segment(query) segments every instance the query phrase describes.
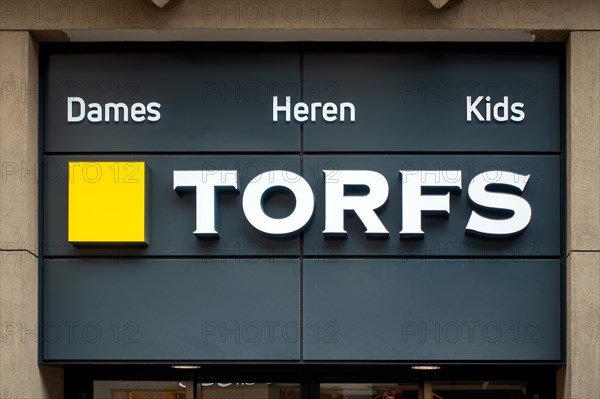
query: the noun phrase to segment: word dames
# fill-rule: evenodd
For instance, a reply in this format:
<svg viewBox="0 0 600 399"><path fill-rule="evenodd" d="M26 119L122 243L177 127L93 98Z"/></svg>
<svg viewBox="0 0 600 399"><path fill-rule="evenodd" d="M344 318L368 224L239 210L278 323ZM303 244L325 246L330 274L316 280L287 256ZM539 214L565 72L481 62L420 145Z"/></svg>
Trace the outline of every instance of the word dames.
<svg viewBox="0 0 600 399"><path fill-rule="evenodd" d="M291 235L303 230L313 216L315 203L313 191L305 179L293 172L282 170L272 170L259 175L250 181L243 194L242 203L243 212L249 223L263 233L274 236ZM353 210L365 227L366 237L388 237L389 233L377 215L376 210L383 206L388 199L389 187L386 178L378 172L366 170L323 170L325 178L325 217L324 236L346 237L347 232L344 228L344 212ZM485 217L473 209L465 231L490 236L510 236L523 231L530 223L532 212L529 203L519 195L524 189L530 176L504 171L490 171L474 176L468 187L468 198L477 206L493 211L508 211L513 215L501 219ZM450 192L460 192L462 188L462 174L460 170L438 171L400 170L402 189L402 229L399 235L404 238L425 236L421 226L422 213L450 214ZM217 191L224 190L238 191L238 175L236 170L215 170L177 171L173 172L175 191L181 195L196 191L196 229L193 233L198 237L219 237L215 224L216 205L215 200ZM265 213L261 202L265 193L276 188L287 189L294 195L296 204L292 213L283 218L272 218ZM346 195L347 187L365 186L368 190L367 195ZM486 176L496 176L492 180Z"/></svg>
<svg viewBox="0 0 600 399"><path fill-rule="evenodd" d="M131 121L136 123L140 123L145 121L156 122L160 120L161 116L159 110L162 105L156 102L151 102L146 105L138 102L130 106L122 102L116 103L107 103L103 105L98 103L89 103L86 107L86 103L81 97L67 97L67 120L69 123L80 122L86 120L93 123L108 122L127 122Z"/></svg>

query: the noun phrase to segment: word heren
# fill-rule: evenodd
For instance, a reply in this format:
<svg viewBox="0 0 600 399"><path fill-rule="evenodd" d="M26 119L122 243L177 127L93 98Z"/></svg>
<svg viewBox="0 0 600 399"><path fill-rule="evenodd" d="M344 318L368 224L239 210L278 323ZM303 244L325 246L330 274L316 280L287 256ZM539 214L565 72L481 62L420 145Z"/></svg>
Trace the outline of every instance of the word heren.
<svg viewBox="0 0 600 399"><path fill-rule="evenodd" d="M263 233L274 236L292 235L304 229L313 216L315 203L313 191L304 178L290 171L272 170L259 175L250 181L243 194L242 203L243 212L249 223ZM348 235L344 227L344 212L353 210L365 227L366 237L389 237L389 233L377 215L376 210L383 206L388 199L389 187L386 178L378 172L366 170L323 170L325 183L325 224L323 232L325 237L344 237ZM532 212L529 203L519 195L524 189L530 176L504 171L488 171L474 177L468 185L468 195L472 203L487 210L508 211L513 215L502 219L489 218L473 210L465 231L490 236L509 236L522 232L530 223ZM450 214L450 192L460 193L462 186L462 174L461 170L439 171L399 170L402 187L402 229L400 233L401 238L421 237L425 234L421 227L422 213ZM215 225L216 197L217 191L224 190L238 191L238 175L236 170L215 170L173 171L175 191L180 195L196 191L196 229L193 233L198 237L220 237ZM262 204L264 193L277 188L289 190L295 198L296 205L292 213L283 218L272 218L265 213ZM367 195L346 195L346 189L355 186L367 187ZM492 180L486 176L496 176Z"/></svg>
<svg viewBox="0 0 600 399"><path fill-rule="evenodd" d="M329 102L325 103L315 102L309 104L302 102L298 102L292 107L290 96L286 96L284 105L278 105L278 96L273 96L273 122L278 122L278 113L281 112L285 114L285 121L290 123L292 115L296 122L305 122L309 120L312 122L317 122L317 115L321 114L322 119L326 122L333 122L337 121L344 122L346 119L348 113L350 122L355 122L355 116L356 112L355 107L351 102L344 102L339 105Z"/></svg>
<svg viewBox="0 0 600 399"><path fill-rule="evenodd" d="M159 111L162 105L156 102L151 102L146 105L142 103L135 103L130 106L122 102L116 103L107 103L103 105L96 103L89 103L86 108L86 103L81 97L67 97L67 121L70 123L77 122L81 122L85 119L92 123L107 122L127 122L131 119L132 122L140 123L146 121L155 122L161 119L161 115ZM75 110L74 104L78 104L78 110Z"/></svg>

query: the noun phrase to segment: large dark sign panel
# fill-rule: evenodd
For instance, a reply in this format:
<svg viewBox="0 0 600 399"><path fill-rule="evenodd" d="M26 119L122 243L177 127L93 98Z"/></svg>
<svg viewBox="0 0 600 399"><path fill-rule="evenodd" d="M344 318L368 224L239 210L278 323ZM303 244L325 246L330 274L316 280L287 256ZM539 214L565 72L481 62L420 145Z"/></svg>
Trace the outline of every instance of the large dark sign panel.
<svg viewBox="0 0 600 399"><path fill-rule="evenodd" d="M270 110L273 96L299 98L300 91L299 54L164 53L131 55L123 54L79 54L50 56L46 99L45 148L47 152L247 152L282 152L297 151L300 139L298 126L272 124ZM159 103L160 120L148 120L152 117L148 111L145 120L137 122L132 118L125 124L121 115L121 123L105 122L105 103L123 102L129 105ZM91 122L87 116L82 121L69 123L67 119L67 97L79 98L84 101L86 110L94 103L102 105L101 122ZM72 112L76 120L79 115L80 103L76 102Z"/></svg>
<svg viewBox="0 0 600 399"><path fill-rule="evenodd" d="M43 131L42 242L43 331L42 358L46 361L369 361L504 361L561 362L562 199L560 54L532 47L525 51L451 50L437 47L379 52L330 51L191 51L189 47L179 51L51 52L46 58Z"/></svg>
<svg viewBox="0 0 600 399"><path fill-rule="evenodd" d="M328 261L310 259L304 262L304 355L306 360L350 360L363 359L398 360L480 360L484 352L486 359L551 361L560 358L560 295L560 262L556 260L524 260L498 261L474 259L449 260L429 259L425 260L351 259Z"/></svg>
<svg viewBox="0 0 600 399"><path fill-rule="evenodd" d="M401 54L308 54L304 57L306 101L332 100L353 101L360 115L352 126L336 124L310 124L305 127L304 147L306 151L332 152L357 151L384 152L388 151L417 152L558 152L560 148L559 82L557 78L557 58L552 56L528 56L511 54L425 53L410 52ZM519 102L524 104L525 117L521 122L511 108ZM471 122L467 120L467 97L473 106L477 102L477 115L474 111Z"/></svg>

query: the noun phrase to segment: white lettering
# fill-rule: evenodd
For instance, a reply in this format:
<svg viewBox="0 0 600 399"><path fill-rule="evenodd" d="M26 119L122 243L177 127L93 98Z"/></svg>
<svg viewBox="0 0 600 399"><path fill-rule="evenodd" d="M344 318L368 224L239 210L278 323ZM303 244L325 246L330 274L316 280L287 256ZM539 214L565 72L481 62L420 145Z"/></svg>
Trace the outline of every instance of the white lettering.
<svg viewBox="0 0 600 399"><path fill-rule="evenodd" d="M474 113L478 120L480 121L484 121L483 115L480 114L477 108L477 107L484 97L482 96L477 97L475 103L472 103L472 98L471 96L467 96L467 121L472 121L472 114Z"/></svg>
<svg viewBox="0 0 600 399"><path fill-rule="evenodd" d="M300 176L290 171L278 170L273 170L259 175L250 181L244 192L242 203L244 214L251 225L261 232L272 235L286 235L293 234L303 229L312 217L314 209L314 194L309 184ZM267 215L262 206L262 200L265 193L270 189L281 187L289 189L295 197L296 203L295 209L291 214L284 218L273 218Z"/></svg>
<svg viewBox="0 0 600 399"><path fill-rule="evenodd" d="M285 113L285 121L290 122L292 118L297 122L306 122L309 120L312 122L317 122L319 115L324 121L329 123L337 121L346 122L346 114L349 114L349 122L355 122L356 116L356 110L354 105L349 102L344 102L339 105L331 102L324 103L318 102L314 102L309 104L302 102L298 102L292 108L290 96L285 96L285 105L280 105L278 97L274 95L273 100L273 109L272 118L273 122L279 122L279 113Z"/></svg>
<svg viewBox="0 0 600 399"><path fill-rule="evenodd" d="M400 174L402 179L402 229L399 236L407 238L425 236L421 228L421 216L422 212L437 214L448 216L450 212L450 193L444 195L422 194L422 187L460 191L462 187L461 180L461 171L430 171L400 170Z"/></svg>
<svg viewBox="0 0 600 399"><path fill-rule="evenodd" d="M326 103L323 107L323 119L328 122L332 122L337 120L338 108L336 104L332 103Z"/></svg>
<svg viewBox="0 0 600 399"><path fill-rule="evenodd" d="M147 109L147 110L150 115L151 116L148 116L147 120L151 122L156 122L161 119L161 114L158 110L161 108L161 104L156 102L152 102L148 104Z"/></svg>
<svg viewBox="0 0 600 399"><path fill-rule="evenodd" d="M294 117L297 121L302 122L304 122L308 120L308 108L307 104L300 102L301 103L297 103L294 107Z"/></svg>
<svg viewBox="0 0 600 399"><path fill-rule="evenodd" d="M520 196L514 194L488 191L487 187L493 185L505 186L517 188L522 193L531 175L522 175L510 172L502 171L488 171L474 177L470 183L468 189L468 196L475 204L490 211L507 210L511 211L513 215L504 219L493 219L480 215L477 211L473 211L466 227L466 231L483 235L506 236L516 234L524 230L528 226L531 219L532 211L528 202ZM498 178L490 179L486 177L492 175Z"/></svg>
<svg viewBox="0 0 600 399"><path fill-rule="evenodd" d="M180 195L184 195L190 191L195 189L196 197L196 227L194 234L198 237L219 237L215 224L216 203L215 202L216 190L228 188L237 192L238 184L237 171L233 170L214 170L192 171L176 171L172 172L174 181L173 186L174 190Z"/></svg>
<svg viewBox="0 0 600 399"><path fill-rule="evenodd" d="M79 97L67 97L67 122L72 123L77 123L86 120L92 123L108 122L127 123L131 120L136 123L140 123L146 121L155 122L161 119L161 115L159 111L161 104L156 102L150 102L147 106L142 103L136 103L130 106L122 102L115 103L111 102L105 104L95 103L94 102L86 104L85 100Z"/></svg>
<svg viewBox="0 0 600 399"><path fill-rule="evenodd" d="M242 210L248 222L258 230L269 235L282 236L293 235L303 230L313 217L315 198L311 187L304 178L290 171L272 170L260 174L251 180L244 192L242 200ZM389 238L389 233L376 212L388 201L389 188L386 178L379 172L364 170L323 170L325 187L325 211L323 236L328 237L347 237L344 223L347 211L353 211L363 224L367 238L378 237ZM532 215L530 204L519 195L510 191L522 193L530 176L521 175L511 172L491 170L475 176L469 184L468 195L474 208L467 223L466 231L473 234L504 237L519 234L529 225ZM419 238L425 235L422 229L422 214L438 214L448 217L450 213L450 192L460 193L462 186L462 172L458 170L400 170L402 190L402 227L400 233L401 238ZM238 192L238 175L236 170L173 171L173 173L173 188L180 196L193 191L196 195L196 227L194 234L198 237L219 237L216 227L217 192L224 190ZM288 189L295 198L296 206L288 216L276 219L266 214L263 205L265 193L276 189ZM347 192L353 188L360 188L360 193ZM485 212L498 214L488 218Z"/></svg>
<svg viewBox="0 0 600 399"><path fill-rule="evenodd" d="M85 117L85 109L86 105L83 99L79 97L67 97L67 109L68 113L67 120L69 122L82 122ZM74 102L78 104L80 113L76 116L74 115L73 104Z"/></svg>
<svg viewBox="0 0 600 399"><path fill-rule="evenodd" d="M136 103L132 105L131 110L131 119L136 122L143 122L145 119L146 112L146 108L144 104L140 103Z"/></svg>
<svg viewBox="0 0 600 399"><path fill-rule="evenodd" d="M509 108L509 100L507 96L504 96L504 97L503 101L498 103L494 105L493 112L493 113L495 120L503 122L508 121L509 118L508 114Z"/></svg>
<svg viewBox="0 0 600 399"><path fill-rule="evenodd" d="M508 96L504 96L502 101L492 105L490 96L485 96L485 116L481 114L478 108L484 97L479 95L474 102L471 96L466 96L466 103L467 121L471 122L474 116L479 122L490 122L494 121L499 122L506 122L510 120L514 122L520 122L525 119L524 104L520 102L516 102L510 105L510 100Z"/></svg>
<svg viewBox="0 0 600 399"><path fill-rule="evenodd" d="M285 112L286 118L286 122L290 122L291 118L290 116L291 114L291 100L290 96L286 96L285 101L285 105L281 106L278 105L278 97L274 95L273 100L273 121L276 122L278 121L278 113L281 112Z"/></svg>
<svg viewBox="0 0 600 399"><path fill-rule="evenodd" d="M356 112L355 107L352 103L348 102L344 102L340 104L340 121L344 122L345 120L345 114L347 109L350 113L350 121L353 122L355 121L355 116Z"/></svg>
<svg viewBox="0 0 600 399"><path fill-rule="evenodd" d="M129 120L129 111L127 105L123 103L105 103L105 109L104 122L111 122L111 111L114 116L113 121L118 122L120 121L120 111L123 111L123 121L126 122Z"/></svg>
<svg viewBox="0 0 600 399"><path fill-rule="evenodd" d="M316 113L318 108L322 107L322 103L321 102L317 102L315 103L311 103L311 121L314 122L316 121Z"/></svg>
<svg viewBox="0 0 600 399"><path fill-rule="evenodd" d="M525 118L525 114L523 110L524 106L525 105L521 102L517 102L513 104L512 103L511 110L513 114L510 119L516 122L520 122L524 120Z"/></svg>
<svg viewBox="0 0 600 399"><path fill-rule="evenodd" d="M96 103L90 103L89 106L89 110L87 116L88 121L92 122L93 123L97 123L102 122L103 118L102 117L103 112L102 107L100 104Z"/></svg>
<svg viewBox="0 0 600 399"><path fill-rule="evenodd" d="M377 172L371 171L361 171L323 170L325 177L325 228L323 232L324 236L339 236L346 237L347 233L344 227L345 211L351 210L357 215L365 227L367 237L388 237L389 233L375 212L379 208L384 205L388 198L389 188L387 181L384 176ZM345 195L344 189L349 186L363 186L369 189L368 195Z"/></svg>

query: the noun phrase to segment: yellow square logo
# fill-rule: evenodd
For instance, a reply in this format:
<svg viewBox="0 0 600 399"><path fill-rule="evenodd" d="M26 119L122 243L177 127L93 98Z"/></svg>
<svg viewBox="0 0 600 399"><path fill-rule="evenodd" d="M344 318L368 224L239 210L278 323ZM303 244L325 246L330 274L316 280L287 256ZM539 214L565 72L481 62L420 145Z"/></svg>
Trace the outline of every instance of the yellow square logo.
<svg viewBox="0 0 600 399"><path fill-rule="evenodd" d="M68 241L74 244L116 243L147 244L146 235L145 212L146 167L144 162L69 162L68 207Z"/></svg>

